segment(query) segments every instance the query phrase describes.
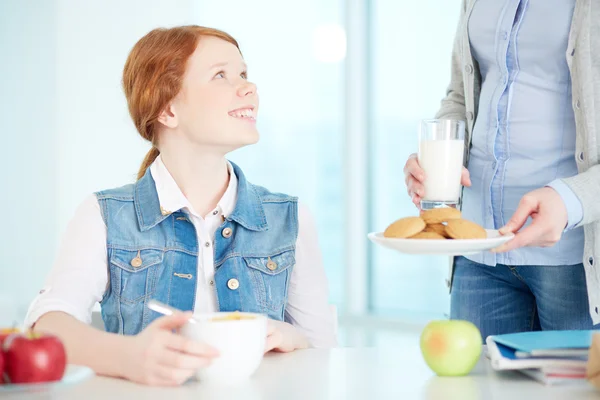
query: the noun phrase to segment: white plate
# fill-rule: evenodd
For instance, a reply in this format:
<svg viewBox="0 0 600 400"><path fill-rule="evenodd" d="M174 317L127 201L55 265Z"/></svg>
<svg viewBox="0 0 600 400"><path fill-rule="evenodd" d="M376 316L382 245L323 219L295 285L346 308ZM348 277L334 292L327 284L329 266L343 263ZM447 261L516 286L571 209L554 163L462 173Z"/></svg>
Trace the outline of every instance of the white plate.
<svg viewBox="0 0 600 400"><path fill-rule="evenodd" d="M52 390L63 386L70 385L82 382L94 376L95 375L92 369L88 367L69 364L67 367L63 377L60 381L44 383L18 384L0 384L0 393L7 391L14 391L18 392L35 391L35 392Z"/></svg>
<svg viewBox="0 0 600 400"><path fill-rule="evenodd" d="M486 230L488 237L485 239L466 239L462 240L438 239L409 239L387 238L383 236L383 232L369 233L368 238L375 243L394 250L407 254L418 254L441 255L454 256L475 254L481 252L488 251L501 245L514 237L514 234L501 235L497 230Z"/></svg>

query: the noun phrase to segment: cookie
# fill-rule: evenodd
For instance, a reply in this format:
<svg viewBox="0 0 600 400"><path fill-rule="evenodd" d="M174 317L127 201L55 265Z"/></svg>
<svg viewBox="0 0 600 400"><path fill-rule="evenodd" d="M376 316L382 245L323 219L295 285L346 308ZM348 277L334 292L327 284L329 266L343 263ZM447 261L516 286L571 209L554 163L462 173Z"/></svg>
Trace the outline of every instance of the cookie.
<svg viewBox="0 0 600 400"><path fill-rule="evenodd" d="M424 221L419 217L407 217L398 220L389 225L384 232L384 237L391 238L407 238L415 235L420 232L424 229L426 225Z"/></svg>
<svg viewBox="0 0 600 400"><path fill-rule="evenodd" d="M451 220L460 219L461 217L461 213L458 209L447 207L443 208L437 208L424 211L421 214L421 218L428 224L437 224Z"/></svg>
<svg viewBox="0 0 600 400"><path fill-rule="evenodd" d="M443 236L435 232L428 232L424 231L410 237L410 239L440 239L444 240L447 239Z"/></svg>
<svg viewBox="0 0 600 400"><path fill-rule="evenodd" d="M424 232L431 232L436 233L444 237L448 237L447 233L446 232L446 227L444 224L438 223L440 224L428 224L424 230Z"/></svg>
<svg viewBox="0 0 600 400"><path fill-rule="evenodd" d="M477 224L473 222L467 220L461 219L449 220L446 226L446 231L449 237L453 239L483 239L487 238L487 233L484 228Z"/></svg>

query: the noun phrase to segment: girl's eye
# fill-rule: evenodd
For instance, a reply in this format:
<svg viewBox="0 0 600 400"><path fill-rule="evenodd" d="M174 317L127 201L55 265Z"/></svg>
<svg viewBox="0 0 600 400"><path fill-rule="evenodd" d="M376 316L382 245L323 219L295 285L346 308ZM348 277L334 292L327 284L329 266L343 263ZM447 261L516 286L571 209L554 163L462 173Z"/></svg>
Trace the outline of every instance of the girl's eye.
<svg viewBox="0 0 600 400"><path fill-rule="evenodd" d="M242 78L247 80L248 79L248 75L247 72L242 72L240 75Z"/></svg>
<svg viewBox="0 0 600 400"><path fill-rule="evenodd" d="M225 73L222 71L218 72L215 76L215 78L223 78L225 77Z"/></svg>

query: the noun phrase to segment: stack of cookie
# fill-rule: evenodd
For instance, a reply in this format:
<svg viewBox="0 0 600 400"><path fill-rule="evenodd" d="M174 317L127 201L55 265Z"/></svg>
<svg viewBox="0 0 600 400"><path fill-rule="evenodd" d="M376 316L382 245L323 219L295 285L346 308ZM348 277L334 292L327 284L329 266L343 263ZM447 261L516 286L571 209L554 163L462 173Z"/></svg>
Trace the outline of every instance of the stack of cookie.
<svg viewBox="0 0 600 400"><path fill-rule="evenodd" d="M484 239L488 236L486 230L478 224L461 218L461 212L453 208L437 208L421 212L421 216L415 217L408 217L400 219L388 226L384 233L384 237L391 238L430 239Z"/></svg>

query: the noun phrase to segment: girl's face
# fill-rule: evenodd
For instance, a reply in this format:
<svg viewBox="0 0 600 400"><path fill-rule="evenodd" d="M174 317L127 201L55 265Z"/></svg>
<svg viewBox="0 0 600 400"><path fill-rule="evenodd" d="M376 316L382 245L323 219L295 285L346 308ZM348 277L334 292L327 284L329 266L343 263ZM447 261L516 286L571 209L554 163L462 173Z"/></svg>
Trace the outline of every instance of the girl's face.
<svg viewBox="0 0 600 400"><path fill-rule="evenodd" d="M237 47L222 39L208 36L200 39L197 48L188 61L180 93L174 99L159 121L180 133L191 143L204 147L212 147L227 152L257 142L259 136L256 126L256 118L258 111L258 97L256 85L248 81L246 65Z"/></svg>

